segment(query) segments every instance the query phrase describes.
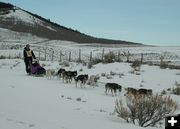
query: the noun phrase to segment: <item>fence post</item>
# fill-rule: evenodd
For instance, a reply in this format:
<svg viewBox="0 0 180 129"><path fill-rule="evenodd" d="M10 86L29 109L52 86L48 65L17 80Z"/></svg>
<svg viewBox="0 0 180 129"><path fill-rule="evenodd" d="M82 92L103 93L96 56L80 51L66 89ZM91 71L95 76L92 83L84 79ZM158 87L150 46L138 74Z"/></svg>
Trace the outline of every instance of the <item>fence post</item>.
<svg viewBox="0 0 180 129"><path fill-rule="evenodd" d="M78 62L81 62L81 49L79 49L79 57Z"/></svg>
<svg viewBox="0 0 180 129"><path fill-rule="evenodd" d="M38 54L38 58L40 61L40 50L39 48Z"/></svg>
<svg viewBox="0 0 180 129"><path fill-rule="evenodd" d="M121 61L120 56L120 51L118 51L118 62L120 62Z"/></svg>
<svg viewBox="0 0 180 129"><path fill-rule="evenodd" d="M62 53L60 49L60 62L62 62Z"/></svg>
<svg viewBox="0 0 180 129"><path fill-rule="evenodd" d="M71 62L71 50L69 53L69 62Z"/></svg>
<svg viewBox="0 0 180 129"><path fill-rule="evenodd" d="M141 65L143 62L143 53L141 53Z"/></svg>
<svg viewBox="0 0 180 129"><path fill-rule="evenodd" d="M127 62L129 62L130 52L128 50L127 57Z"/></svg>
<svg viewBox="0 0 180 129"><path fill-rule="evenodd" d="M66 62L68 59L67 55L67 51L65 51L65 58Z"/></svg>
<svg viewBox="0 0 180 129"><path fill-rule="evenodd" d="M54 59L54 51L52 49L52 63Z"/></svg>
<svg viewBox="0 0 180 129"><path fill-rule="evenodd" d="M101 59L103 63L104 61L104 49L103 47L102 54L102 58Z"/></svg>
<svg viewBox="0 0 180 129"><path fill-rule="evenodd" d="M46 54L46 48L44 49L45 51L44 59L46 62L46 56L47 52Z"/></svg>
<svg viewBox="0 0 180 129"><path fill-rule="evenodd" d="M90 53L90 62L92 62L92 50Z"/></svg>

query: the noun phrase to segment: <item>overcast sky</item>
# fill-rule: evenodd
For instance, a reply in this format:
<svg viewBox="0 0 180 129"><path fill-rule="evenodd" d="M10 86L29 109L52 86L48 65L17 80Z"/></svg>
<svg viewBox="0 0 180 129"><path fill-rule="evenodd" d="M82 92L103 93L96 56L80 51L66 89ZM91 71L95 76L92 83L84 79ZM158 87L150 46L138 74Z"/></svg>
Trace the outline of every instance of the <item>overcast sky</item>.
<svg viewBox="0 0 180 129"><path fill-rule="evenodd" d="M50 20L59 24L79 31L95 37L112 39L123 40L141 43L152 45L180 45L180 0L0 0L2 2L6 2L11 3L30 12L35 13Z"/></svg>

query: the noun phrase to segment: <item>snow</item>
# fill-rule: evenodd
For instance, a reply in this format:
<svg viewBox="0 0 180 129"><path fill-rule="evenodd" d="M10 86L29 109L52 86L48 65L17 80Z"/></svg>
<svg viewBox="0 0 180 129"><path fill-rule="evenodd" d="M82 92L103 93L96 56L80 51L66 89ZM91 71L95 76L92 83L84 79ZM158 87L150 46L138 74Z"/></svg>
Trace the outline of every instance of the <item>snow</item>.
<svg viewBox="0 0 180 129"><path fill-rule="evenodd" d="M25 68L23 60L19 59L0 59L0 64L0 128L5 129L27 129L31 128L40 129L85 129L117 129L121 128L128 129L142 129L139 126L126 123L125 121L113 114L115 101L118 97L123 97L122 93L115 97L113 97L104 93L104 83L110 81L120 83L125 89L125 86L133 86L139 89L139 84L143 81L144 88L152 88L154 93L173 86L174 81L180 82L179 75L176 74L178 70L161 69L156 66L143 65L139 75L135 75L128 72L131 70L130 64L126 63L96 64L93 69L87 69L87 66L83 66L75 63L70 63L70 67L63 67L66 69L73 69L78 70L78 74L88 73L89 75L98 74L104 72L108 73L111 71L125 74L121 79L116 75L110 80L103 77L99 80L99 86L94 88L86 85L86 88L75 87L75 83L73 82L69 84L63 83L61 79L54 78L50 80L44 77L36 77L30 76L25 73ZM62 67L56 62L40 61L41 64L46 64L45 68L54 68L56 69ZM179 101L179 96L173 95L172 97ZM147 129L154 129L157 127L147 127ZM79 71L79 69L83 69L83 71ZM77 101L80 97L81 101Z"/></svg>
<svg viewBox="0 0 180 129"><path fill-rule="evenodd" d="M58 31L49 26L46 26L46 28L51 29L49 30Z"/></svg>
<svg viewBox="0 0 180 129"><path fill-rule="evenodd" d="M11 10L9 11L11 12L2 16L0 16L1 17L9 19L7 18L13 18L16 25L16 22L20 21L21 22L25 22L23 23L28 24L32 26L37 25L43 26L50 30L55 31L56 31L56 30L49 26L44 25L44 22L41 20L33 16L22 10L17 8L15 11Z"/></svg>
<svg viewBox="0 0 180 129"><path fill-rule="evenodd" d="M8 29L0 28L0 44L6 44L12 46L17 45L15 44L19 44L20 45L29 43L29 44L41 42L46 40L48 39L38 37L30 34L31 33L24 33L12 31Z"/></svg>
<svg viewBox="0 0 180 129"><path fill-rule="evenodd" d="M23 22L28 23L34 25L36 23L41 24L41 22L43 22L38 19L34 17L20 9L14 11L13 10L9 11L11 12L5 15L6 18L14 18L16 20L25 21Z"/></svg>

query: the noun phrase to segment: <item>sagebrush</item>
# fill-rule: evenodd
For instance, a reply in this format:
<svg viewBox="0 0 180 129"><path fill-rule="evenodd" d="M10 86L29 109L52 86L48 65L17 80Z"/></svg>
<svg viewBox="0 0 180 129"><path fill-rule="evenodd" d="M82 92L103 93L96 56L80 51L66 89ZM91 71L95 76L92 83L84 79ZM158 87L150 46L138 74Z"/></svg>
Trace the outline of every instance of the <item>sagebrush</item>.
<svg viewBox="0 0 180 129"><path fill-rule="evenodd" d="M120 99L116 100L115 107L115 111L118 115L120 117L127 121L129 123L137 124L142 127L153 126L157 125L157 123L164 119L166 115L168 115L174 112L177 108L177 102L173 101L170 97L171 96L165 97L157 95L147 96L143 96L137 95L139 96L135 96L127 97L126 100L126 106L122 101L122 99Z"/></svg>

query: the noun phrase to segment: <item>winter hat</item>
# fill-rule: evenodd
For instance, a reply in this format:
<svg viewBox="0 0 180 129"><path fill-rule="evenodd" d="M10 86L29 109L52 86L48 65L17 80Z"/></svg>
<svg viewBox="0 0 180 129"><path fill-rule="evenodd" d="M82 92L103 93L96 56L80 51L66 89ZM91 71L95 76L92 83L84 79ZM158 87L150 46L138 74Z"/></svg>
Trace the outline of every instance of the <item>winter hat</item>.
<svg viewBox="0 0 180 129"><path fill-rule="evenodd" d="M30 47L29 43L28 45L27 43L26 47Z"/></svg>

